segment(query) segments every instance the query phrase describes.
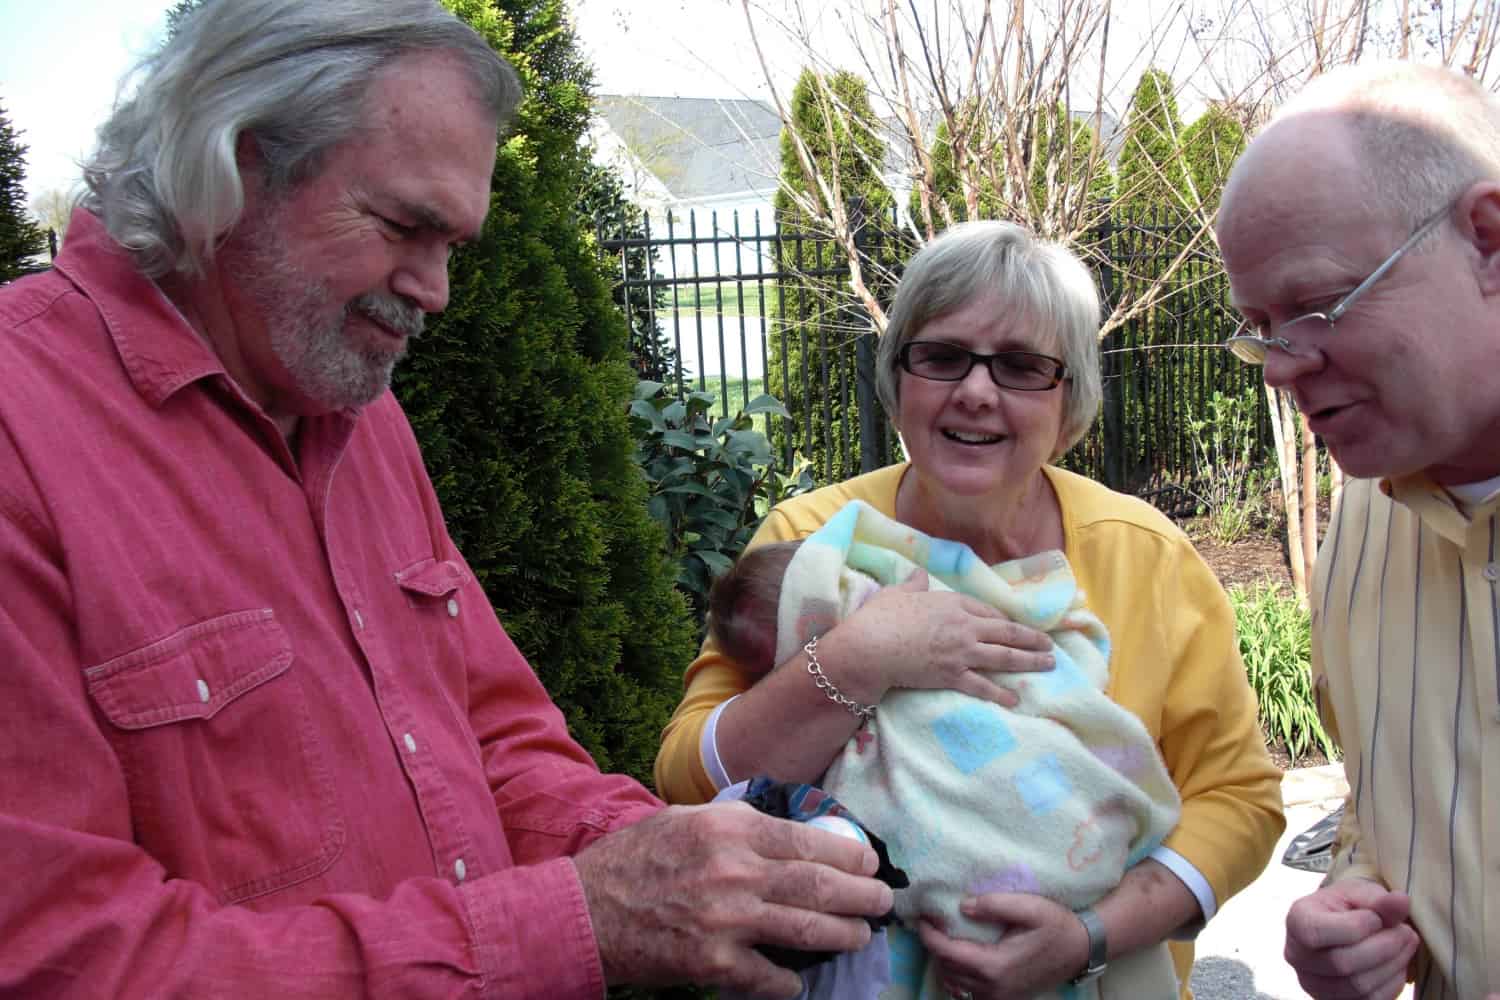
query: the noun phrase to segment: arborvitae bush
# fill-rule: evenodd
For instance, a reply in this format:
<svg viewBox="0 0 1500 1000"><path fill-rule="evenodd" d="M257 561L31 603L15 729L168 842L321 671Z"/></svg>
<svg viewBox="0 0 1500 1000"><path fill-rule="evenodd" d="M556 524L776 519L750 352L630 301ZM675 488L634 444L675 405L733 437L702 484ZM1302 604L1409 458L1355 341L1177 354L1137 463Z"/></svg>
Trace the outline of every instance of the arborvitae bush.
<svg viewBox="0 0 1500 1000"><path fill-rule="evenodd" d="M567 717L571 730L603 768L647 778L663 724L680 691L681 671L695 652L696 627L673 583L676 570L665 558L661 529L650 519L627 416L634 380L627 359L627 327L615 307L575 206L585 161L577 143L588 121L588 75L557 0L459 0L450 4L518 68L528 96L496 163L490 214L482 238L453 256L450 304L398 370L395 387L418 436L451 531L513 637Z"/></svg>
<svg viewBox="0 0 1500 1000"><path fill-rule="evenodd" d="M0 105L0 284L27 273L47 250L46 235L32 220L27 210L24 187L26 146L20 142L20 133L11 125L3 105Z"/></svg>

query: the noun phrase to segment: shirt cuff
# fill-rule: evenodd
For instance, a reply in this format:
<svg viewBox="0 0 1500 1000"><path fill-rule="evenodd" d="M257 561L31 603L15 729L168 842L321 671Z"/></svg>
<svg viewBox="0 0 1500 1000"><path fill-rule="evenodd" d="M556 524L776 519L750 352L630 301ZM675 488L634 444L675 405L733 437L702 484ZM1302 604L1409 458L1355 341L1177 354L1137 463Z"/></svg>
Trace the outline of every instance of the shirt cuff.
<svg viewBox="0 0 1500 1000"><path fill-rule="evenodd" d="M482 984L479 996L512 1000L554 998L604 998L606 989L602 966L583 888L571 858L562 857L546 863L514 868L462 884L458 887L467 911Z"/></svg>
<svg viewBox="0 0 1500 1000"><path fill-rule="evenodd" d="M725 708L739 696L735 695L718 705L713 711L704 725L700 739L700 760L707 776L716 789L722 790L733 784L724 767L717 748L716 735L717 722Z"/></svg>
<svg viewBox="0 0 1500 1000"><path fill-rule="evenodd" d="M1168 869L1189 889L1198 901L1202 914L1201 919L1187 923L1172 933L1171 940L1190 941L1194 939L1216 912L1217 907L1215 895L1211 886L1203 874L1178 852L1163 846L1158 846L1148 856Z"/></svg>

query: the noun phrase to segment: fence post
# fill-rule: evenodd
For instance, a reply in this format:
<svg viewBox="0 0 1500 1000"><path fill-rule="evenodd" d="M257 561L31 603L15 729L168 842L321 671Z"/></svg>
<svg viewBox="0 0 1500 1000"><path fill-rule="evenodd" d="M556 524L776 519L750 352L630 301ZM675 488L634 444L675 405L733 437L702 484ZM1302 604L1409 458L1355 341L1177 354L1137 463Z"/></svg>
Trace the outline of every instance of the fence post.
<svg viewBox="0 0 1500 1000"><path fill-rule="evenodd" d="M1123 490L1125 478L1124 465L1124 405L1121 374L1121 356L1116 352L1108 350L1100 343L1103 422L1101 465L1106 485L1112 489ZM1105 251L1101 255L1100 274L1105 311L1112 310L1116 300L1115 248L1113 207L1104 212L1098 238Z"/></svg>
<svg viewBox="0 0 1500 1000"><path fill-rule="evenodd" d="M885 465L885 423L875 384L875 359L877 338L872 319L864 309L851 298L844 308L849 331L863 328L855 339L856 361L856 399L858 412L861 472L870 472ZM863 198L855 198L848 205L848 215L858 261L867 282L873 271L873 264L865 243L866 204Z"/></svg>

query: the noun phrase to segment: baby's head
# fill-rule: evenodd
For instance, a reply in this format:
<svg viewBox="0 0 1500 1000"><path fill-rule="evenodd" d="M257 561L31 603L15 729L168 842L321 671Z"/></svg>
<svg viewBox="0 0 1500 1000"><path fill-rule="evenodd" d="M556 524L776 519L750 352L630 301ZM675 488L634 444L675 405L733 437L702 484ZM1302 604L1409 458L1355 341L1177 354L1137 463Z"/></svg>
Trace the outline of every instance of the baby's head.
<svg viewBox="0 0 1500 1000"><path fill-rule="evenodd" d="M767 544L745 552L729 571L715 581L709 593L709 631L718 647L756 680L775 667L778 604L784 576L793 555L801 545L800 540Z"/></svg>

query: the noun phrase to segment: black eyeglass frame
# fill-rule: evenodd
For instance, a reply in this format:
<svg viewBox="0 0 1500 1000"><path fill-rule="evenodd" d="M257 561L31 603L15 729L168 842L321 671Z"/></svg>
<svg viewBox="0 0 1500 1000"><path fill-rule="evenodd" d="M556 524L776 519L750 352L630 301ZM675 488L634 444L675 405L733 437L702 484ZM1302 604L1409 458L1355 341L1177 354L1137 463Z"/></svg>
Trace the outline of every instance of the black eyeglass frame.
<svg viewBox="0 0 1500 1000"><path fill-rule="evenodd" d="M968 377L976 363L984 362L993 383L1000 388L1016 391L1050 391L1068 379L1067 366L1062 360L1053 356L1035 352L1010 350L986 354L971 351L959 345L937 340L912 340L902 345L897 354L897 363L901 369L917 377L932 381L945 382L959 382ZM912 368L910 358L912 350L925 345L939 345L968 356L968 363L961 374L947 378L917 371ZM1054 366L1050 384L1044 386L1019 386L1005 383L997 374L994 361L1006 358L1019 358L1040 359Z"/></svg>

